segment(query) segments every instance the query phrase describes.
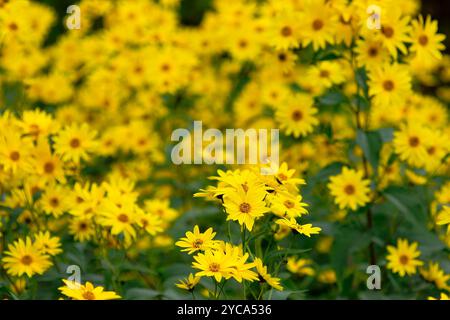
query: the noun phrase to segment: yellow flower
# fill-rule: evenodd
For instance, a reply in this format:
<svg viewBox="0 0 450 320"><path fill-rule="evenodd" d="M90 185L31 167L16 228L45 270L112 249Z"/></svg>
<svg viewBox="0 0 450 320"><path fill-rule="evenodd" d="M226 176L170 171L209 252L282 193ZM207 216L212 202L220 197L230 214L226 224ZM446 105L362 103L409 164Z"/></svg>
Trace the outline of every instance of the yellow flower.
<svg viewBox="0 0 450 320"><path fill-rule="evenodd" d="M394 59L396 59L398 55L398 50L405 55L407 52L407 48L405 44L410 41L409 35L410 29L409 22L411 17L407 16L401 16L401 11L395 8L390 8L382 11L381 18L381 30L373 30L371 36L374 36L376 40L381 40L384 46L389 52Z"/></svg>
<svg viewBox="0 0 450 320"><path fill-rule="evenodd" d="M145 231L151 235L154 235L163 231L163 222L160 217L149 213L145 213L144 211L139 209L137 212L136 220L138 225L144 229Z"/></svg>
<svg viewBox="0 0 450 320"><path fill-rule="evenodd" d="M368 38L370 39L361 39L357 41L357 45L355 51L357 55L356 59L358 64L361 66L365 66L367 70L371 71L384 64L388 62L389 57L389 53L381 41Z"/></svg>
<svg viewBox="0 0 450 320"><path fill-rule="evenodd" d="M395 107L403 104L407 97L411 95L411 76L409 70L406 65L396 64L391 65L389 64L385 64L376 68L375 68L369 72L369 95L373 97L373 103L377 106L386 106Z"/></svg>
<svg viewBox="0 0 450 320"><path fill-rule="evenodd" d="M316 250L320 253L325 254L329 253L332 247L334 240L335 239L331 236L322 236L317 242L316 246ZM347 211L342 210L333 214L334 221L341 221L346 218ZM341 215L344 214L344 216L338 216Z"/></svg>
<svg viewBox="0 0 450 320"><path fill-rule="evenodd" d="M288 193L277 193L276 195L270 198L271 208L272 212L281 217L296 218L308 213L308 211L304 208L308 205L302 201L302 196L300 195L295 196Z"/></svg>
<svg viewBox="0 0 450 320"><path fill-rule="evenodd" d="M363 178L363 173L355 170L344 167L340 175L330 177L330 182L328 185L331 195L335 197L335 203L338 204L340 209L348 208L355 210L359 207L364 205L370 201L369 195L370 191L369 186L370 181Z"/></svg>
<svg viewBox="0 0 450 320"><path fill-rule="evenodd" d="M44 254L32 243L31 238L27 237L25 240L19 239L12 244L8 244L8 251L4 252L5 256L2 260L9 275L18 276L25 274L30 277L36 274L43 274L52 264L48 255Z"/></svg>
<svg viewBox="0 0 450 320"><path fill-rule="evenodd" d="M232 250L236 257L236 262L235 269L232 275L234 279L240 283L242 280L253 281L258 280L258 276L255 272L250 269L255 267L255 263L248 263L246 262L249 256L249 253L242 254L242 250L241 247L233 247L232 249L228 249L228 253Z"/></svg>
<svg viewBox="0 0 450 320"><path fill-rule="evenodd" d="M196 276L195 276L191 273L186 279L178 281L180 282L176 284L177 287L188 291L193 291L195 287L199 282L201 278Z"/></svg>
<svg viewBox="0 0 450 320"><path fill-rule="evenodd" d="M427 151L426 146L430 138L430 133L429 129L417 124L412 123L401 127L400 131L396 131L394 134L394 145L395 151L399 156L401 160L405 161L412 166L417 167L422 167L425 165L427 158Z"/></svg>
<svg viewBox="0 0 450 320"><path fill-rule="evenodd" d="M283 227L285 226L288 227L294 231L298 232L300 234L307 235L305 236L310 237L312 233L313 234L319 234L319 233L322 229L319 227L313 227L312 224L306 224L302 225L298 224L294 217L289 219L283 218L284 219L279 219L275 221L275 223Z"/></svg>
<svg viewBox="0 0 450 320"><path fill-rule="evenodd" d="M168 222L170 222L177 218L179 214L178 213L175 209L170 208L170 205L169 200L153 199L151 200L146 200L144 203L144 207L145 211L153 215L160 217L163 221Z"/></svg>
<svg viewBox="0 0 450 320"><path fill-rule="evenodd" d="M443 206L442 210L438 215L436 218L436 224L439 225L447 225L448 223L447 230L447 234L450 234L450 206Z"/></svg>
<svg viewBox="0 0 450 320"><path fill-rule="evenodd" d="M40 178L48 182L54 182L56 179L58 182L65 183L66 181L65 174L64 165L62 161L58 155L52 153L49 145L46 140L40 139L38 143L36 148L33 153L35 160L36 172Z"/></svg>
<svg viewBox="0 0 450 320"><path fill-rule="evenodd" d="M248 193L242 189L237 191L230 191L224 194L223 201L224 199L224 206L228 215L226 220L238 221L241 226L245 226L250 232L253 228L254 223L257 218L264 216L265 213L269 211L264 200L266 194L263 189L248 189Z"/></svg>
<svg viewBox="0 0 450 320"><path fill-rule="evenodd" d="M274 18L270 20L272 23L269 27L269 35L268 33L269 40L276 50L280 51L284 51L288 49L298 48L300 44L301 25L297 16L291 13L285 12L279 14Z"/></svg>
<svg viewBox="0 0 450 320"><path fill-rule="evenodd" d="M98 220L100 224L107 227L111 227L111 234L114 235L123 234L125 237L125 241L128 242L132 239L136 237L136 231L133 226L136 221L136 208L134 203L130 202L124 202L119 206L110 200L105 200L104 204L100 210L100 216Z"/></svg>
<svg viewBox="0 0 450 320"><path fill-rule="evenodd" d="M39 206L43 209L45 213L50 214L57 218L59 217L68 210L68 200L66 187L62 185L54 184L56 185L51 185L47 186L41 197L38 202Z"/></svg>
<svg viewBox="0 0 450 320"><path fill-rule="evenodd" d="M450 291L450 287L447 282L450 278L450 274L445 274L444 270L442 270L437 262L429 262L428 267L428 268L423 267L419 269L420 273L425 280L434 283L438 289Z"/></svg>
<svg viewBox="0 0 450 320"><path fill-rule="evenodd" d="M287 263L287 270L291 272L292 273L297 274L301 276L313 276L315 275L315 271L312 267L312 260L308 259L297 259L294 257L289 257Z"/></svg>
<svg viewBox="0 0 450 320"><path fill-rule="evenodd" d="M0 134L0 164L4 171L13 173L20 172L32 172L33 170L34 159L32 157L32 151L33 149L32 140L28 137L21 138L20 134L18 132L2 131Z"/></svg>
<svg viewBox="0 0 450 320"><path fill-rule="evenodd" d="M408 170L405 170L405 175L412 184L419 185L424 185L427 183L427 179L426 176L421 175L414 172L415 171L410 170L406 169Z"/></svg>
<svg viewBox="0 0 450 320"><path fill-rule="evenodd" d="M328 269L330 270L325 270L319 273L318 278L317 278L319 282L326 284L332 284L336 283L336 274L334 270Z"/></svg>
<svg viewBox="0 0 450 320"><path fill-rule="evenodd" d="M34 110L25 111L22 116L22 120L19 125L20 125L24 132L24 134L29 135L33 138L37 140L41 137L47 137L49 134L57 132L59 128L58 124L51 115L44 112L38 109Z"/></svg>
<svg viewBox="0 0 450 320"><path fill-rule="evenodd" d="M302 45L305 47L312 43L313 49L316 51L324 47L328 44L334 43L334 38L336 31L338 17L327 1L321 0L306 0L304 6L300 20L302 24L301 32L302 40Z"/></svg>
<svg viewBox="0 0 450 320"><path fill-rule="evenodd" d="M389 245L387 248L389 254L387 257L388 262L387 267L389 269L393 271L391 272L397 273L402 277L406 275L411 275L416 273L418 267L423 265L423 262L417 259L420 255L420 251L417 250L418 242L413 242L410 246L406 239L397 239L397 247Z"/></svg>
<svg viewBox="0 0 450 320"><path fill-rule="evenodd" d="M277 290L282 291L283 291L283 287L279 284L281 279L276 277L271 276L267 271L267 267L263 265L263 261L259 258L257 258L253 261L255 262L257 271L259 275L259 279L260 283L266 283L270 286Z"/></svg>
<svg viewBox="0 0 450 320"><path fill-rule="evenodd" d="M91 130L87 124L83 123L82 125L78 125L74 124L63 128L54 139L56 153L62 156L63 161L71 161L78 163L82 160L89 160L89 154L94 151L97 146L96 138L96 132Z"/></svg>
<svg viewBox="0 0 450 320"><path fill-rule="evenodd" d="M293 135L294 137L305 136L313 131L315 126L319 124L319 122L316 116L318 110L313 106L314 102L310 95L303 93L299 93L290 97L276 109L275 116L276 120L280 123L280 128L288 135Z"/></svg>
<svg viewBox="0 0 450 320"><path fill-rule="evenodd" d="M204 253L200 253L194 257L194 262L192 263L192 267L201 270L195 274L200 277L205 276L210 277L214 277L217 282L219 282L224 278L228 278L232 277L235 271L236 259L235 255L218 250L216 251L209 250Z"/></svg>
<svg viewBox="0 0 450 320"><path fill-rule="evenodd" d="M80 218L76 217L76 218L71 219L69 226L69 233L73 235L75 239L81 242L87 241L93 238L95 234L95 229L91 218Z"/></svg>
<svg viewBox="0 0 450 320"><path fill-rule="evenodd" d="M51 237L50 233L49 231L43 232L42 231L35 235L35 246L38 250L40 252L43 254L47 254L51 256L54 256L61 253L62 251L61 247L60 238L58 237Z"/></svg>
<svg viewBox="0 0 450 320"><path fill-rule="evenodd" d="M296 192L298 189L297 185L300 184L306 184L305 180L300 178L295 178L294 175L296 171L295 169L289 169L287 163L285 162L284 161L278 169L276 175L275 173L275 177L278 183L284 186L288 187L288 189L294 189Z"/></svg>
<svg viewBox="0 0 450 320"><path fill-rule="evenodd" d="M74 300L107 300L118 299L122 298L113 291L104 291L104 288L100 286L94 287L92 283L88 282L84 286L76 282L63 279L65 286L59 288L62 294Z"/></svg>
<svg viewBox="0 0 450 320"><path fill-rule="evenodd" d="M332 87L333 85L337 85L342 83L346 80L343 74L343 70L338 62L323 61L314 66L309 69L308 74L309 79L317 86L324 89Z"/></svg>
<svg viewBox="0 0 450 320"><path fill-rule="evenodd" d="M174 244L185 249L180 250L183 251L187 251L189 255L198 251L203 251L214 248L216 246L216 242L213 240L217 232L213 232L213 228L209 228L203 233L201 233L197 224L194 228L193 232L190 231L186 232L186 237L181 239Z"/></svg>
<svg viewBox="0 0 450 320"><path fill-rule="evenodd" d="M426 63L429 60L437 59L441 59L442 55L440 51L444 51L445 47L442 42L447 36L437 33L438 29L438 24L436 20L432 21L430 15L427 16L426 20L424 20L422 15L420 15L417 20L413 20L411 24L412 26L411 34L411 38L412 44L410 48L410 51L416 54L415 58L422 62Z"/></svg>
<svg viewBox="0 0 450 320"><path fill-rule="evenodd" d="M429 298L428 296L428 300L450 300L450 296L444 293L441 293L439 298L435 298L430 296Z"/></svg>

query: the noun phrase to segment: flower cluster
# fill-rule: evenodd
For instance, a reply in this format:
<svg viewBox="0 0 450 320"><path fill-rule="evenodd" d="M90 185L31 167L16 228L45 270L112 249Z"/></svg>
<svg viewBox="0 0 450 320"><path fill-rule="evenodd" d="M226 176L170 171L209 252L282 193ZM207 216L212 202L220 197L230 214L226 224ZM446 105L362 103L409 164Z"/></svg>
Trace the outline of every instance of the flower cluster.
<svg viewBox="0 0 450 320"><path fill-rule="evenodd" d="M187 232L186 237L181 239L175 244L190 254L200 251L194 258L193 268L201 270L194 275L198 277L213 277L219 284L223 278L227 280L233 278L240 283L244 280L251 282L257 280L278 290L283 290L279 278L273 277L268 273L267 268L263 263L266 256L259 256L251 250L251 242L266 237L273 241L280 241L291 233L300 234L309 237L320 232L321 228L312 226L312 224L299 224L296 219L308 213L299 191L298 185L306 183L303 179L295 178L295 169L288 169L287 164L283 163L275 175L261 175L259 165L248 169L223 172L219 170L218 175L210 178L218 181L217 186L210 186L193 196L204 197L210 200L221 202L227 217L227 221L237 221L240 226L241 240L238 246L233 245L229 222L228 231L228 243L221 240L214 240L216 233L210 228L201 234L198 226L194 226L194 232ZM194 286L182 285L184 289L193 290ZM261 287L258 297L262 296L265 290ZM190 284L195 280L198 284L198 278L191 278ZM249 256L253 262L247 263ZM262 251L260 246L256 251ZM256 268L257 273L251 269Z"/></svg>
<svg viewBox="0 0 450 320"><path fill-rule="evenodd" d="M0 298L58 298L59 293L74 299L100 299L185 298L201 285L200 295L211 298L373 298L367 292L365 266L379 265L383 273L383 294L387 297L417 298L448 297L450 230L450 133L449 114L450 92L450 56L445 53L447 40L437 21L420 8L430 3L418 0L188 0L78 1L80 28L68 28L66 12L58 1L0 1ZM195 121L201 121L206 130L224 131L228 128L279 130L279 169L271 175L260 174L264 164L210 164L176 165L171 161L172 133L181 128L195 132ZM64 271L74 265L79 267L82 281L73 282ZM180 282L174 286L181 273L189 275ZM206 150L186 143L200 154ZM422 284L412 288L408 280Z"/></svg>

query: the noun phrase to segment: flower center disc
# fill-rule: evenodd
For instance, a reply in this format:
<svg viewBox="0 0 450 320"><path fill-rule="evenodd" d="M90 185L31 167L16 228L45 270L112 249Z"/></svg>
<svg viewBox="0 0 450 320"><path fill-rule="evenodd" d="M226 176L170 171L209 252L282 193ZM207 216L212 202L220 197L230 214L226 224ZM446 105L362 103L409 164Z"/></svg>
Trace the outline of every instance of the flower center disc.
<svg viewBox="0 0 450 320"><path fill-rule="evenodd" d="M246 213L250 212L251 207L249 203L244 203L240 204L239 208L242 213Z"/></svg>
<svg viewBox="0 0 450 320"><path fill-rule="evenodd" d="M88 291L83 293L83 298L85 298L87 300L95 300L95 296L92 292Z"/></svg>
<svg viewBox="0 0 450 320"><path fill-rule="evenodd" d="M21 262L25 265L30 265L33 261L32 257L28 255L26 255L22 257Z"/></svg>
<svg viewBox="0 0 450 320"><path fill-rule="evenodd" d="M220 265L216 263L211 263L209 266L209 270L212 272L218 272L220 268Z"/></svg>
<svg viewBox="0 0 450 320"><path fill-rule="evenodd" d="M394 89L394 85L393 81L389 80L388 80L384 82L383 85L384 89L387 91L392 91Z"/></svg>
<svg viewBox="0 0 450 320"><path fill-rule="evenodd" d="M323 28L324 24L322 20L318 19L314 20L312 25L314 30L317 31L321 30Z"/></svg>
<svg viewBox="0 0 450 320"><path fill-rule="evenodd" d="M11 152L10 157L10 159L14 161L18 161L20 158L20 153L16 151L12 151L14 152Z"/></svg>
<svg viewBox="0 0 450 320"><path fill-rule="evenodd" d="M409 259L406 255L401 255L400 258L400 263L404 265L406 265L408 263Z"/></svg>
<svg viewBox="0 0 450 320"><path fill-rule="evenodd" d="M282 36L288 37L288 36L292 35L292 31L291 27L287 26L284 26L281 31Z"/></svg>
<svg viewBox="0 0 450 320"><path fill-rule="evenodd" d="M419 138L414 136L415 137L411 137L409 140L409 143L411 147L416 147L418 146L420 142Z"/></svg>
<svg viewBox="0 0 450 320"><path fill-rule="evenodd" d="M349 195L351 195L355 193L355 187L352 185L347 185L344 190L345 190L345 193Z"/></svg>

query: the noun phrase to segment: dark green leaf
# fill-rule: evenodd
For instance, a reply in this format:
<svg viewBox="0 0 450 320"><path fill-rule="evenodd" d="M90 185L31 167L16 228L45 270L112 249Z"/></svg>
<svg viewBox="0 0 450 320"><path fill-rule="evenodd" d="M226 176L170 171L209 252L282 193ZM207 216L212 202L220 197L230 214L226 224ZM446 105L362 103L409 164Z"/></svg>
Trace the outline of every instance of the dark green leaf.
<svg viewBox="0 0 450 320"><path fill-rule="evenodd" d="M382 140L378 132L366 132L358 129L356 139L357 143L362 149L366 158L369 162L376 175L378 174L378 168L381 148L382 146Z"/></svg>

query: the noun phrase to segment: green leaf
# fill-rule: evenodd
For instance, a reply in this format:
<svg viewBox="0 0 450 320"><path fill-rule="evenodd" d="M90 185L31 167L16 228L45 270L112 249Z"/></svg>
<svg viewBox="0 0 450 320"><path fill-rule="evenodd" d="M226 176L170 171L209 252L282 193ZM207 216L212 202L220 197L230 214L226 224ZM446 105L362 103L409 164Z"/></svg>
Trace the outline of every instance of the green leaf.
<svg viewBox="0 0 450 320"><path fill-rule="evenodd" d="M320 105L327 106L334 106L339 105L343 103L347 100L345 96L340 92L336 91L330 91L318 98L318 102Z"/></svg>
<svg viewBox="0 0 450 320"><path fill-rule="evenodd" d="M383 193L384 197L395 207L396 207L406 220L417 229L423 229L426 224L426 218L425 214L420 212L415 206L415 202L418 200L414 198L414 193L404 188L396 188L392 187L387 189Z"/></svg>
<svg viewBox="0 0 450 320"><path fill-rule="evenodd" d="M354 252L366 247L370 244L371 235L354 229L353 227L342 226L336 234L331 251L330 256L331 265L336 273L337 283L341 292L342 290L345 276L345 272L351 265L354 254Z"/></svg>
<svg viewBox="0 0 450 320"><path fill-rule="evenodd" d="M336 175L340 173L344 164L340 162L333 162L322 169L315 175L310 178L310 184L316 183L319 182L327 181L330 176L332 176Z"/></svg>
<svg viewBox="0 0 450 320"><path fill-rule="evenodd" d="M394 130L393 128L382 128L378 130L378 131L382 139L383 143L391 142L393 140Z"/></svg>
<svg viewBox="0 0 450 320"><path fill-rule="evenodd" d="M367 81L368 79L367 74L364 68L361 68L357 70L356 75L356 80L359 87L363 90L364 96L364 97L368 97L368 88Z"/></svg>
<svg viewBox="0 0 450 320"><path fill-rule="evenodd" d="M294 255L304 253L309 251L312 249L281 249L283 250L274 251L270 253L267 255L267 259L272 259L270 258L277 257L287 255Z"/></svg>
<svg viewBox="0 0 450 320"><path fill-rule="evenodd" d="M380 153L382 145L382 140L378 132L373 131L371 132L366 132L358 129L357 134L356 140L357 144L361 147L363 151L365 156L369 162L376 175L378 174L378 168L380 156Z"/></svg>
<svg viewBox="0 0 450 320"><path fill-rule="evenodd" d="M156 298L162 295L162 293L158 291L150 289L140 288L134 288L127 290L125 295L126 299L135 300L155 299Z"/></svg>

